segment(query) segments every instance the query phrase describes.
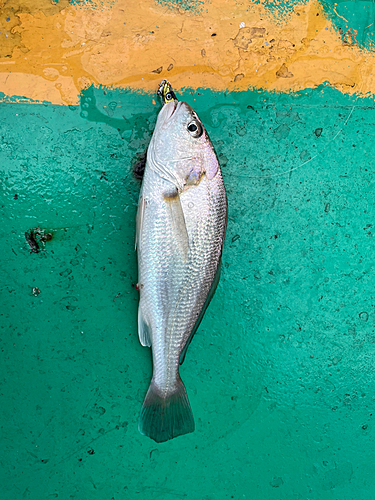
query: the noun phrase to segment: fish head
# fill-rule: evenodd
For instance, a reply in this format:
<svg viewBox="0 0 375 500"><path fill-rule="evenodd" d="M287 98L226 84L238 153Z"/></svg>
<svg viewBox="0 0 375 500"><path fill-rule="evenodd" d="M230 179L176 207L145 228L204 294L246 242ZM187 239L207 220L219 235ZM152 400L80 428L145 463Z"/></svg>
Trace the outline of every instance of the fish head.
<svg viewBox="0 0 375 500"><path fill-rule="evenodd" d="M164 105L159 114L152 140L149 147L148 158L151 167L156 164L165 171L169 177L176 179L176 186L183 190L185 186L197 184L204 174L210 179L216 176L219 166L213 147L206 130L195 111L185 102L172 100Z"/></svg>

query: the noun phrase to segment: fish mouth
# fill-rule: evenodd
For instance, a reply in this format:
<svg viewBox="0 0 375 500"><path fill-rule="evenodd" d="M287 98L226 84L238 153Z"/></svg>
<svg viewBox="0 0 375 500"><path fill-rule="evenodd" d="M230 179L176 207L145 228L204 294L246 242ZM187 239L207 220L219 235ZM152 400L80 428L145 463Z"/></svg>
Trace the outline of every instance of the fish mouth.
<svg viewBox="0 0 375 500"><path fill-rule="evenodd" d="M165 110L166 117L165 115L164 123L166 123L170 121L172 117L180 107L182 103L181 101L172 101L168 103L167 102L164 106Z"/></svg>

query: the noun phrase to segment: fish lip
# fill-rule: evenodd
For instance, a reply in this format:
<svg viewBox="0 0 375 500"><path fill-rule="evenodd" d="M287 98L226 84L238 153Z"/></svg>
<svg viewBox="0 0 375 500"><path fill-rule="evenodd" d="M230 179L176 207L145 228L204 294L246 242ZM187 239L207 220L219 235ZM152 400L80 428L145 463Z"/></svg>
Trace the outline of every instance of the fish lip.
<svg viewBox="0 0 375 500"><path fill-rule="evenodd" d="M181 107L182 103L181 101L175 102L177 101L172 101L173 105L171 107L169 103L164 106L169 106L170 109L167 108L167 115L164 121L164 125L165 124L170 121L173 116L174 116L176 111Z"/></svg>

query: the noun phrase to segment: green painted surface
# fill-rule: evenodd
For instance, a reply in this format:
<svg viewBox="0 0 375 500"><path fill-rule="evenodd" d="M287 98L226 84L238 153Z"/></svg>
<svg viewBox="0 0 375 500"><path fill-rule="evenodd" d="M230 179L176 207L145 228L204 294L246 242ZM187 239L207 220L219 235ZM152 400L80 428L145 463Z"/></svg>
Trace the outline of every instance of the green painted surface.
<svg viewBox="0 0 375 500"><path fill-rule="evenodd" d="M350 45L357 45L363 48L370 49L374 49L375 45L375 3L373 0L369 1L357 0L352 1L338 0L320 0L325 10L328 14L334 25L341 32L342 38L344 43Z"/></svg>
<svg viewBox="0 0 375 500"><path fill-rule="evenodd" d="M335 27L341 34L342 40L345 45L356 45L362 48L369 49L374 49L375 45L375 0L319 0L325 12ZM276 2L272 0L256 0L256 3L264 4L268 9L276 11L282 14L289 14L296 6L307 2L307 0L284 0Z"/></svg>
<svg viewBox="0 0 375 500"><path fill-rule="evenodd" d="M1 354L1 500L58 499L94 500L153 499L369 500L375 498L374 403L375 295L373 282L374 182L373 153L375 112L372 101L347 98L326 86L292 96L254 93L216 94L206 90L179 95L193 105L204 121L222 163L229 204L229 222L220 285L190 348L181 370L196 420L196 432L159 445L137 433L137 418L151 375L150 351L140 346L137 336L136 255L134 251L134 223L139 186L129 167L148 142L158 110L149 95L91 89L83 96L81 108L31 104L4 104L0 117L2 275L0 324ZM42 251L32 253L24 234L32 229Z"/></svg>

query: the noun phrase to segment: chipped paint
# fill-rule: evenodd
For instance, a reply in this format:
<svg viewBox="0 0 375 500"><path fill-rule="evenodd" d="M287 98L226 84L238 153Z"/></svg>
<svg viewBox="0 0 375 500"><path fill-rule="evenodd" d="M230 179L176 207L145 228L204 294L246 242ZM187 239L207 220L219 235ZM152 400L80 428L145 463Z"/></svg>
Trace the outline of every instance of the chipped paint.
<svg viewBox="0 0 375 500"><path fill-rule="evenodd" d="M206 2L202 8L195 1L182 5L145 0L130 3L125 1L69 4L66 0L53 5L46 0L11 0L1 12L0 72L0 91L7 96L19 95L37 101L46 101L57 104L78 104L80 91L91 84L153 91L161 78L168 77L176 89L205 87L220 91L231 90L239 91L251 88L282 92L287 92L316 87L325 82L345 93L362 95L375 92L375 80L372 72L375 61L373 52L357 45L356 29L350 27L344 31L338 28L319 2L314 1L298 3L287 9L274 9L267 3L224 1Z"/></svg>

